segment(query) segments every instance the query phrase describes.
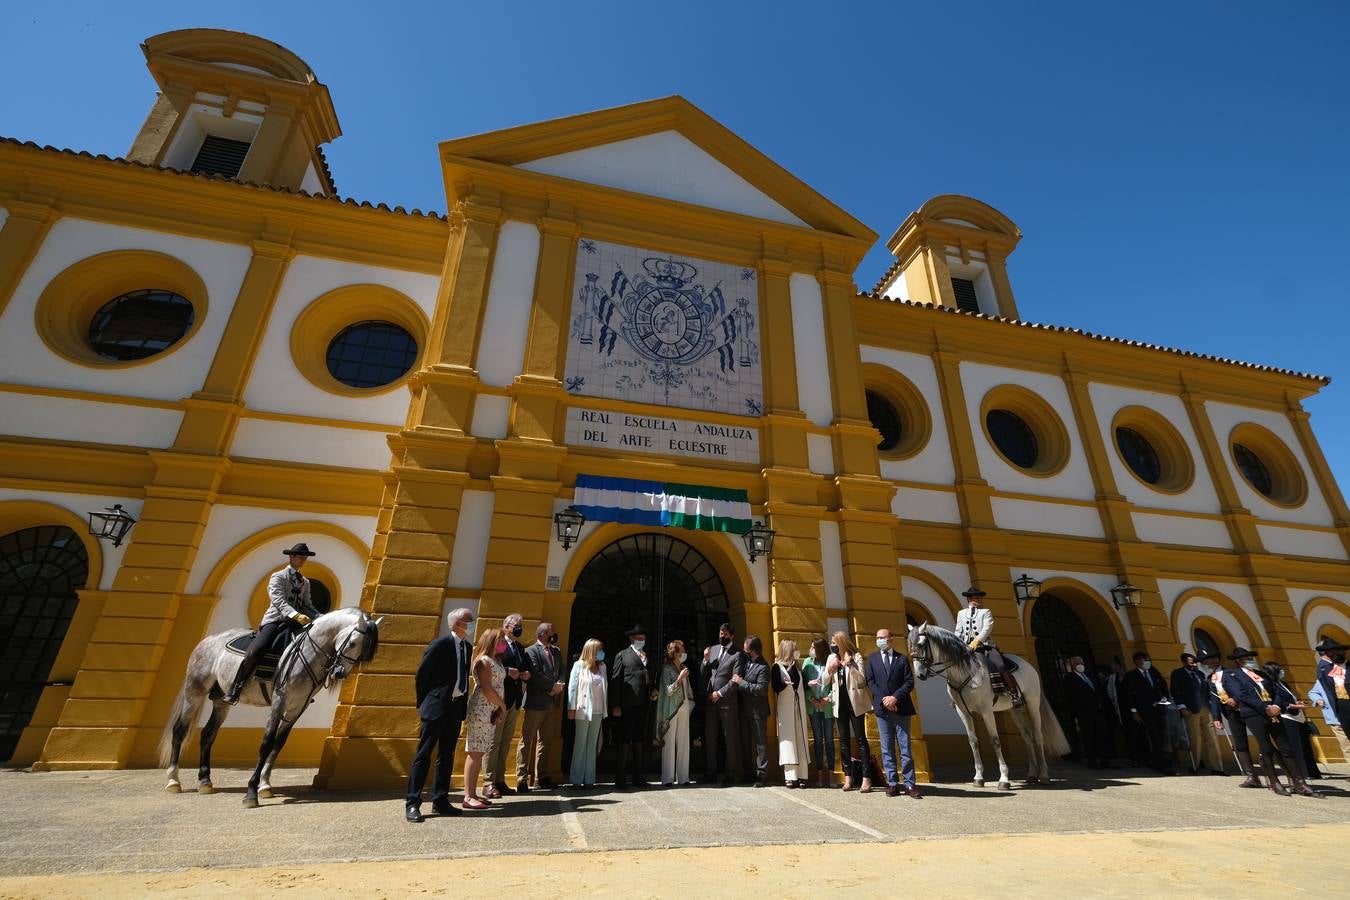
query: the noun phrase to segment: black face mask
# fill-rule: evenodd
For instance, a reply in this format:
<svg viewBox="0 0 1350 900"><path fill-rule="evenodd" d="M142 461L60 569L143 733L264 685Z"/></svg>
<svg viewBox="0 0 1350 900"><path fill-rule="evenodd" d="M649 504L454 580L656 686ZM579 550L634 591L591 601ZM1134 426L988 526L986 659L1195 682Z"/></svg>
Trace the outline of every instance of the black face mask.
<svg viewBox="0 0 1350 900"><path fill-rule="evenodd" d="M730 646L732 640L730 636L725 635L721 635L719 638L719 644L724 647Z"/></svg>
<svg viewBox="0 0 1350 900"><path fill-rule="evenodd" d="M513 628L511 633L513 637L520 637L523 633L523 626L518 625Z"/></svg>
<svg viewBox="0 0 1350 900"><path fill-rule="evenodd" d="M556 632L549 635L549 641L548 641L550 645L556 645L558 641L558 637Z"/></svg>
<svg viewBox="0 0 1350 900"><path fill-rule="evenodd" d="M1332 654L1332 659L1336 664L1341 665L1345 664L1346 658L1345 654L1342 653Z"/></svg>
<svg viewBox="0 0 1350 900"><path fill-rule="evenodd" d="M839 656L838 646L832 644L829 649L830 653Z"/></svg>

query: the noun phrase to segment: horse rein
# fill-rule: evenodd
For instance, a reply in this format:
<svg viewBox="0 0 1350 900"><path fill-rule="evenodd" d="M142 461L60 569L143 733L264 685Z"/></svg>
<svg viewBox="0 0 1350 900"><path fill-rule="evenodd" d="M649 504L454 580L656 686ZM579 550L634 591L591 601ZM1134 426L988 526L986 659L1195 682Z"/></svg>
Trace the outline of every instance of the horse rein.
<svg viewBox="0 0 1350 900"><path fill-rule="evenodd" d="M354 658L347 655L347 650L357 634L364 636L375 630L360 627L371 621L365 616L360 626L350 628L341 644L330 654L313 639L311 632L312 622L304 627L301 633L301 641L306 642L314 649L317 655L324 657L325 661L320 674L316 674L308 658L304 655L302 647L297 645L294 653L287 662L286 670L287 674L293 669L296 657L300 659L311 682L311 686L305 706L334 673L344 663L348 664L344 672L348 671L361 661L361 656ZM277 674L274 678L274 688L280 680L281 667L278 667ZM293 722L282 715L283 720Z"/></svg>
<svg viewBox="0 0 1350 900"><path fill-rule="evenodd" d="M953 667L953 663L949 661L944 662L939 665L932 662L932 655L928 641L925 641L912 650L912 657L923 666L923 673L918 676L920 680L926 680L930 677L943 674ZM963 667L968 669L965 679L954 688L959 693L973 680L975 673L974 667Z"/></svg>

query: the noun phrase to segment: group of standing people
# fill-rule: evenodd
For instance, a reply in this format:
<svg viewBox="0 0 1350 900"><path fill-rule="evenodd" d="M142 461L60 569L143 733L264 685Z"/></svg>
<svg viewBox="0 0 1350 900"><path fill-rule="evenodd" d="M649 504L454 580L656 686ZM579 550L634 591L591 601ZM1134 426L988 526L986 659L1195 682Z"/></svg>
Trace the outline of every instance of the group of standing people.
<svg viewBox="0 0 1350 900"><path fill-rule="evenodd" d="M1254 651L1238 646L1223 666L1218 652L1182 653L1179 666L1165 679L1146 652L1135 653L1128 673L1100 666L1095 673L1088 672L1081 657L1072 657L1060 686L1077 738L1076 751L1084 762L1097 768L1108 767L1114 754L1116 729L1123 730L1130 759L1165 774L1177 774L1179 767L1195 774L1226 775L1218 738L1222 734L1244 778L1241 787L1263 787L1259 773L1264 774L1271 790L1282 795L1320 796L1307 782L1321 777L1309 738L1313 732L1305 712L1310 704L1322 708L1325 719L1342 742L1346 741L1339 714L1350 715L1350 699L1344 699L1344 646L1324 639L1319 645L1318 682L1305 703L1288 687L1284 666L1272 660L1261 666ZM1258 765L1253 765L1249 735L1258 748ZM1291 784L1286 789L1276 769L1277 760Z"/></svg>
<svg viewBox="0 0 1350 900"><path fill-rule="evenodd" d="M542 772L563 711L575 726L568 781L574 787L593 787L606 718L616 750L616 789L648 786L645 754L653 734L661 752L660 781L664 787L690 784L691 720L700 693L705 701L705 783L768 785L769 772L768 722L774 717L778 759L787 788L834 787L871 792L873 759L866 734L866 716L877 717L887 795L919 798L909 740L914 677L908 658L892 645L888 628L876 632L877 652L865 657L844 632L814 640L804 661L794 640L782 640L772 661L764 656L761 638L752 635L739 642L730 622L720 626L718 643L705 649L696 671L682 640L669 641L659 661L647 651L645 628L637 624L625 633L628 643L608 663L602 641L590 638L566 672L552 624L540 623L532 646L521 645L521 615L508 616L500 627L480 628L472 643L467 636L473 613L463 608L449 614L450 632L429 643L416 673L416 700L421 727L405 796L407 820L421 823L422 793L436 757L430 802L437 815L460 815L448 799L455 748L466 724L463 810L482 810L510 794L557 787ZM515 789L505 783L505 768L513 733L522 707L524 712ZM836 732L844 771L842 786L834 781Z"/></svg>

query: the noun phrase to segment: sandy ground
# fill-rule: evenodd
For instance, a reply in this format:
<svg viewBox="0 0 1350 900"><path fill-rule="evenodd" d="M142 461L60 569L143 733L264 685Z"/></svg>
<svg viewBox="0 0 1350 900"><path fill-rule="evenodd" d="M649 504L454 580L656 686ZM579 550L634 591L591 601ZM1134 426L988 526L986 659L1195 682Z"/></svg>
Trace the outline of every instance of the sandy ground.
<svg viewBox="0 0 1350 900"><path fill-rule="evenodd" d="M884 844L724 847L520 855L498 858L357 862L281 868L198 869L161 873L0 878L0 898L124 898L155 894L188 897L251 896L269 894L302 897L342 894L377 898L411 896L565 896L582 893L603 897L727 896L806 897L847 889L873 896L894 890L926 897L968 896L987 891L1003 896L1167 897L1179 896L1275 897L1325 891L1324 868L1307 861L1338 859L1344 848L1345 826L1323 826L1138 833L1040 834L951 839L920 839ZM1258 848L1259 866L1197 866L1196 861L1233 857L1239 849ZM997 886L980 874L992 868L1000 874Z"/></svg>

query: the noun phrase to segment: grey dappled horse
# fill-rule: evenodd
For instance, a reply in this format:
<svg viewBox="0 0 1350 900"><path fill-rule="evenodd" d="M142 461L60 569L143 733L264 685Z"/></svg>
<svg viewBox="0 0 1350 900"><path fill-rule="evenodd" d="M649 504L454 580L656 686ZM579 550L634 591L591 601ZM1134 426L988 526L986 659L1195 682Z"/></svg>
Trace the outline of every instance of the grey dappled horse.
<svg viewBox="0 0 1350 900"><path fill-rule="evenodd" d="M1061 756L1069 752L1068 742L1044 694L1039 674L1024 658L1005 653L1004 658L1018 663L1017 682L1026 701L1025 706L1014 710L1007 694L995 695L983 659L953 632L936 625L926 623L909 629L908 643L916 676L922 680L934 675L942 675L947 681L948 692L966 730L974 761L974 785L983 787L983 765L974 720L977 715L983 722L994 746L1000 769L999 789L1008 790L1012 785L994 718L994 712L1009 712L1028 746L1029 764L1027 783L1049 782L1048 755Z"/></svg>
<svg viewBox="0 0 1350 900"><path fill-rule="evenodd" d="M278 663L269 704L261 682L253 678L240 694L240 703L271 708L260 749L258 763L244 797L245 808L258 807L258 799L272 797L270 774L293 726L318 691L345 678L359 662L372 659L378 645L378 622L359 608L341 608L318 617L289 643ZM187 672L159 746L161 765L167 766L167 792L180 792L178 764L182 745L212 691L212 713L200 734L199 794L214 794L210 771L211 747L231 707L220 698L231 683L243 658L226 650L228 642L248 632L244 629L233 629L203 638L189 657Z"/></svg>

